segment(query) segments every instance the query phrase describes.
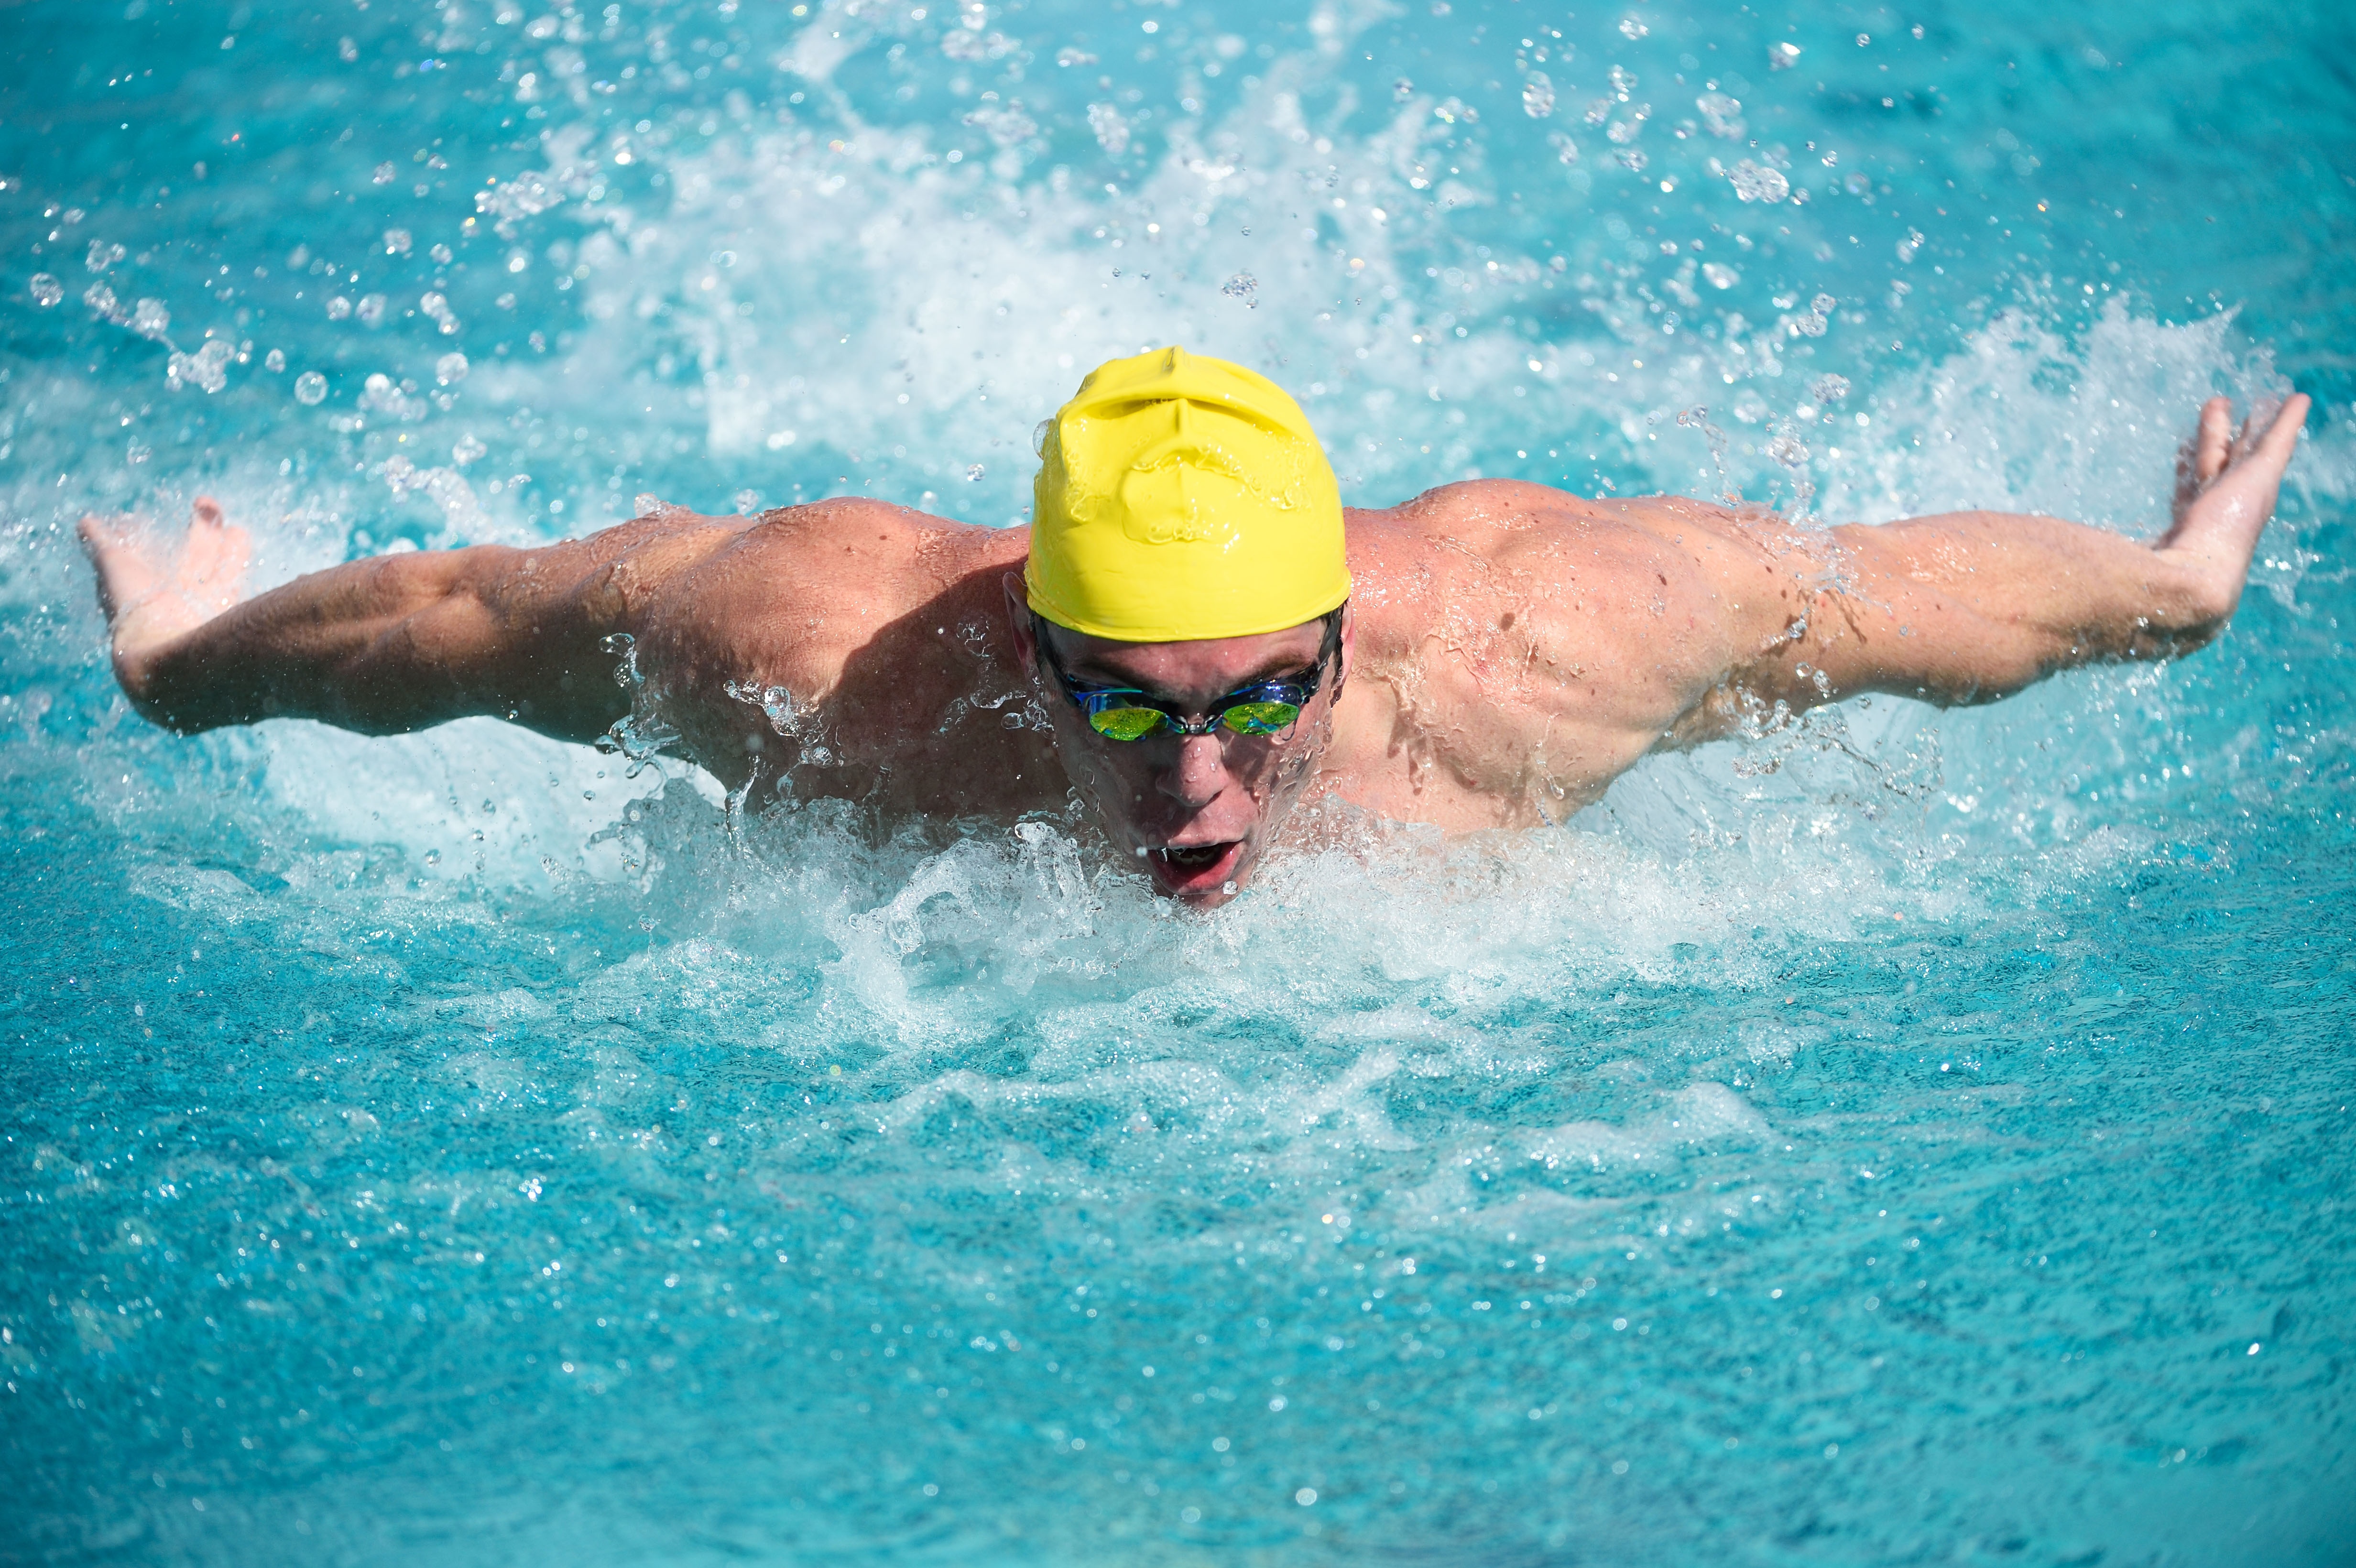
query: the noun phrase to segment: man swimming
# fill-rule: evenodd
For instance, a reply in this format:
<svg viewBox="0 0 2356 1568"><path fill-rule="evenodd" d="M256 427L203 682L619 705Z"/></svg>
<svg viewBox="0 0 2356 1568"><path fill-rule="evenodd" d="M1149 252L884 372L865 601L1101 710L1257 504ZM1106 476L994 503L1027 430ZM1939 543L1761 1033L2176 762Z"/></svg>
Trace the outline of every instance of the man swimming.
<svg viewBox="0 0 2356 1568"><path fill-rule="evenodd" d="M1522 481L1467 480L1384 510L1347 510L1304 414L1274 383L1237 366L1172 348L1104 364L1042 430L1033 527L984 528L847 496L740 518L663 507L589 538L525 549L489 545L349 562L240 602L248 539L205 499L174 562L124 518L83 520L122 687L139 712L180 732L295 716L381 735L487 713L567 741L595 741L632 707L612 676L620 635L641 679L637 719L747 799L845 797L892 821L917 816L1003 819L1062 805L1076 785L1109 845L1173 898L1207 909L1236 895L1301 799L1330 795L1378 816L1459 830L1536 824L1588 805L1637 760L1866 691L1956 704L1989 701L2078 664L2167 656L2205 645L2232 616L2308 405L2303 395L2234 435L2229 401L2210 400L2180 464L2173 526L2149 544L2053 518L1973 512L1806 532L1767 512L1665 497L1595 502Z"/></svg>

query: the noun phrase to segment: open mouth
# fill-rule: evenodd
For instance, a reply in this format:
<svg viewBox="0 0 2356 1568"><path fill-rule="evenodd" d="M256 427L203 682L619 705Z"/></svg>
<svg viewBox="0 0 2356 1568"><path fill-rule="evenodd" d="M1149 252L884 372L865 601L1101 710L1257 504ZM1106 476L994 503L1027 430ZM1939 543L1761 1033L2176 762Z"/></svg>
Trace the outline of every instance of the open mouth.
<svg viewBox="0 0 2356 1568"><path fill-rule="evenodd" d="M1197 845L1165 847L1150 852L1145 859L1150 873L1164 891L1181 896L1194 895L1222 890L1231 879L1243 853L1243 840L1230 840Z"/></svg>

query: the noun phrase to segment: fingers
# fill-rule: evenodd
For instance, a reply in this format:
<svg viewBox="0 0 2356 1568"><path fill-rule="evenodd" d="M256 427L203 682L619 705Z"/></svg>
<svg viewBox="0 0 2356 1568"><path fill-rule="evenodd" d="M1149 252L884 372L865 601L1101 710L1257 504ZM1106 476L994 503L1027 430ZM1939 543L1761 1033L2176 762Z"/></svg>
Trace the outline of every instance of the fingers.
<svg viewBox="0 0 2356 1568"><path fill-rule="evenodd" d="M2229 399L2219 397L2205 401L2201 413L2196 439L2193 473L2196 483L2205 485L2223 472L2232 455L2233 440L2233 404Z"/></svg>
<svg viewBox="0 0 2356 1568"><path fill-rule="evenodd" d="M163 581L150 551L134 539L137 525L133 517L90 515L81 519L77 530L87 552L97 570L100 603L111 624L123 610L153 596Z"/></svg>
<svg viewBox="0 0 2356 1568"><path fill-rule="evenodd" d="M177 571L175 587L190 603L214 613L236 602L239 581L251 557L251 537L244 529L228 525L219 503L209 496L198 497L193 505L190 528Z"/></svg>
<svg viewBox="0 0 2356 1568"><path fill-rule="evenodd" d="M2256 454L2278 473L2289 462L2312 401L2306 394L2295 394L2285 401L2270 426L2255 445Z"/></svg>
<svg viewBox="0 0 2356 1568"><path fill-rule="evenodd" d="M134 519L124 515L87 514L78 522L77 534L87 554L95 559L101 550L121 546L134 524Z"/></svg>

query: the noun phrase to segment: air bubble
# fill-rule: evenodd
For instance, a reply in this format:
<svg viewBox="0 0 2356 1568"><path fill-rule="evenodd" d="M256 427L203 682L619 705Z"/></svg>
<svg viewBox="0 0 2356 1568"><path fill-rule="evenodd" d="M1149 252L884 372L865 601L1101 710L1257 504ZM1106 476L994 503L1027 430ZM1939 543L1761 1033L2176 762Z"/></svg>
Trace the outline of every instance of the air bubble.
<svg viewBox="0 0 2356 1568"><path fill-rule="evenodd" d="M1221 287L1221 293L1226 296L1242 300L1251 308L1256 308L1258 283L1253 274L1239 272L1229 278Z"/></svg>
<svg viewBox="0 0 2356 1568"><path fill-rule="evenodd" d="M1548 77L1541 71L1531 71L1524 84L1522 101L1526 113L1533 118L1543 118L1551 114L1556 101L1555 91Z"/></svg>
<svg viewBox="0 0 2356 1568"><path fill-rule="evenodd" d="M294 389L296 400L306 406L316 406L324 400L327 394L328 387L326 378L316 371L306 371L297 378Z"/></svg>
<svg viewBox="0 0 2356 1568"><path fill-rule="evenodd" d="M971 464L967 468L965 476L969 482L978 481L982 478L986 471L984 464L977 463Z"/></svg>
<svg viewBox="0 0 2356 1568"><path fill-rule="evenodd" d="M37 272L30 278L30 293L37 304L43 308L52 307L63 300L64 291L61 282L52 275L45 272Z"/></svg>
<svg viewBox="0 0 2356 1568"><path fill-rule="evenodd" d="M1847 379L1837 374L1827 374L1816 379L1812 385L1810 394L1813 400L1821 405L1845 398L1850 389L1851 384Z"/></svg>
<svg viewBox="0 0 2356 1568"><path fill-rule="evenodd" d="M453 352L441 357L435 361L434 370L437 380L442 385L450 385L465 379L469 373L469 363L464 353Z"/></svg>
<svg viewBox="0 0 2356 1568"><path fill-rule="evenodd" d="M273 348L264 357L264 366L267 370L275 373L284 371L287 363L283 350Z"/></svg>
<svg viewBox="0 0 2356 1568"><path fill-rule="evenodd" d="M387 255L406 255L410 252L413 237L409 229L396 228L385 230L382 238L384 251Z"/></svg>

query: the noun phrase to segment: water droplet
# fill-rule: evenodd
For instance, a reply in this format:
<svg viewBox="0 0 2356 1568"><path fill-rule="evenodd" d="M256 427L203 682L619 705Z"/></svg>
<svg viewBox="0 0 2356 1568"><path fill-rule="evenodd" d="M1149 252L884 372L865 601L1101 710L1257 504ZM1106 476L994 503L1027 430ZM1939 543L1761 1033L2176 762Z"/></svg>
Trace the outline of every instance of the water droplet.
<svg viewBox="0 0 2356 1568"><path fill-rule="evenodd" d="M332 321L341 321L348 318L351 314L352 306L350 300L343 295L337 295L329 300L326 308L328 318Z"/></svg>
<svg viewBox="0 0 2356 1568"><path fill-rule="evenodd" d="M453 446L452 456L455 463L463 467L479 459L487 453L487 446L470 432L462 436Z"/></svg>
<svg viewBox="0 0 2356 1568"><path fill-rule="evenodd" d="M1111 104L1093 103L1087 107L1087 118L1091 130L1104 151L1109 155L1119 156L1128 149L1130 135L1129 124Z"/></svg>
<svg viewBox="0 0 2356 1568"><path fill-rule="evenodd" d="M1770 68L1774 70L1788 69L1795 64L1802 51L1799 46L1787 42L1779 42L1770 46L1768 52Z"/></svg>
<svg viewBox="0 0 2356 1568"><path fill-rule="evenodd" d="M1732 288L1740 279L1737 270L1731 266L1716 262L1705 262L1701 270L1704 277L1713 286L1721 290Z"/></svg>
<svg viewBox="0 0 2356 1568"><path fill-rule="evenodd" d="M36 272L30 280L31 295L39 307L48 308L56 305L62 300L64 293L63 286L56 277L45 272Z"/></svg>
<svg viewBox="0 0 2356 1568"><path fill-rule="evenodd" d="M1811 398L1820 405L1847 397L1852 384L1845 378L1836 374L1827 374L1816 379L1811 387Z"/></svg>
<svg viewBox="0 0 2356 1568"><path fill-rule="evenodd" d="M1817 315L1829 317L1837 307L1837 302L1835 297L1826 293L1819 293L1811 300L1811 310Z"/></svg>
<svg viewBox="0 0 2356 1568"><path fill-rule="evenodd" d="M1737 162L1729 176L1740 201L1773 203L1782 202L1789 193L1789 182L1781 172L1746 158Z"/></svg>
<svg viewBox="0 0 2356 1568"><path fill-rule="evenodd" d="M298 402L307 405L316 405L323 401L327 394L328 388L327 379L316 371L306 371L298 377L294 384L294 395Z"/></svg>
<svg viewBox="0 0 2356 1568"><path fill-rule="evenodd" d="M206 341L193 355L174 351L169 357L166 372L169 384L176 389L184 385L195 385L208 393L218 392L226 385L225 368L235 353L234 346L223 338Z"/></svg>
<svg viewBox="0 0 2356 1568"><path fill-rule="evenodd" d="M1618 29L1623 37L1633 41L1648 36L1649 27L1637 17L1631 16L1620 21Z"/></svg>
<svg viewBox="0 0 2356 1568"><path fill-rule="evenodd" d="M168 330L171 317L168 311L162 302L150 298L142 298L135 303L130 324L133 330L152 339L160 337Z"/></svg>
<svg viewBox="0 0 2356 1568"><path fill-rule="evenodd" d="M1735 97L1720 92L1708 92L1697 99L1696 104L1702 116L1706 128L1713 134L1722 138L1732 139L1741 137L1747 124L1740 114L1740 102Z"/></svg>
<svg viewBox="0 0 2356 1568"><path fill-rule="evenodd" d="M389 161L376 166L372 174L372 183L379 185L390 184L396 176L395 165Z"/></svg>
<svg viewBox="0 0 2356 1568"><path fill-rule="evenodd" d="M396 228L385 230L382 237L385 253L391 255L405 255L410 252L412 242L412 236L410 230Z"/></svg>
<svg viewBox="0 0 2356 1568"><path fill-rule="evenodd" d="M1525 82L1522 94L1523 108L1531 118L1543 118L1551 114L1556 101L1556 93L1549 78L1541 71L1531 71Z"/></svg>
<svg viewBox="0 0 2356 1568"><path fill-rule="evenodd" d="M1221 293L1226 296L1243 300L1249 307L1256 308L1258 283L1252 274L1239 272L1229 278L1221 287Z"/></svg>
<svg viewBox="0 0 2356 1568"><path fill-rule="evenodd" d="M434 368L437 381L444 385L454 384L466 379L469 371L469 363L464 353L453 352L440 357L435 363Z"/></svg>
<svg viewBox="0 0 2356 1568"><path fill-rule="evenodd" d="M1412 98L1415 89L1410 79L1401 75L1393 84L1393 95L1395 101L1404 102Z"/></svg>
<svg viewBox="0 0 2356 1568"><path fill-rule="evenodd" d="M978 481L985 475L985 464L977 463L971 464L967 468L965 476L969 482Z"/></svg>
<svg viewBox="0 0 2356 1568"><path fill-rule="evenodd" d="M1811 452L1805 443L1787 433L1772 437L1766 444L1765 453L1772 460L1787 467L1795 467L1808 460Z"/></svg>

